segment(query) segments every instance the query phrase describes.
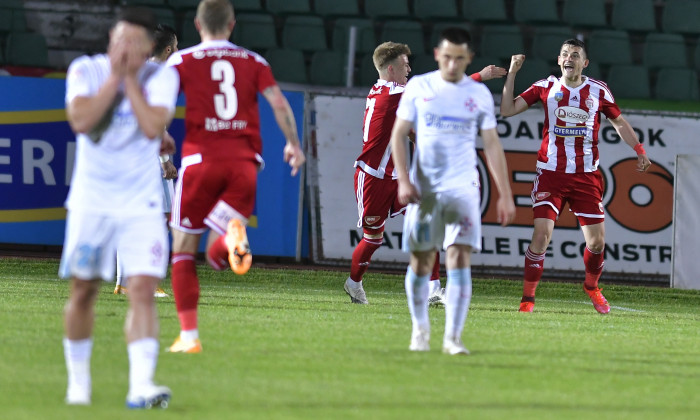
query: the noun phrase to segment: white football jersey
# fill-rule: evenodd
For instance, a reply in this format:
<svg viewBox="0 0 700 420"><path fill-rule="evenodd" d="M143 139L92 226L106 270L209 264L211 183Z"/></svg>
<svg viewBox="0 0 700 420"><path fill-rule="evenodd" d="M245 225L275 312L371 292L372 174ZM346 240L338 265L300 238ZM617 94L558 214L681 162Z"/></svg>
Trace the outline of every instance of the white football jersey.
<svg viewBox="0 0 700 420"><path fill-rule="evenodd" d="M429 73L412 77L407 84L397 111L397 117L414 123L416 134L416 150L411 169L411 181L423 192L438 192L459 189L466 185L478 185L477 159L475 145L478 130L496 128L493 97L486 86L465 75L458 83L452 83L444 80L438 70Z"/></svg>
<svg viewBox="0 0 700 420"><path fill-rule="evenodd" d="M158 213L163 211L162 185L159 165L155 164L160 148L160 138L149 140L140 129L129 100L124 96L123 85L120 89L121 100L112 112L108 111L108 118L89 134L77 133L76 158L66 206L69 210L79 209L104 213L129 214ZM66 105L77 97L93 97L109 77L111 68L108 56L98 55L91 57L80 57L71 64L68 70L66 85ZM176 70L147 61L139 71L139 80L145 98L151 106L165 107L174 114L179 87L179 77Z"/></svg>

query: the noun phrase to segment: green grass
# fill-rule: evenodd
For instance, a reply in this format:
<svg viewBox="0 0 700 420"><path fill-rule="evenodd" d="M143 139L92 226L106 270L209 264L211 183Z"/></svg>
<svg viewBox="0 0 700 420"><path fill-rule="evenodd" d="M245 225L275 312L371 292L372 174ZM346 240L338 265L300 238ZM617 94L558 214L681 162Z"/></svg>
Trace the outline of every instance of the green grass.
<svg viewBox="0 0 700 420"><path fill-rule="evenodd" d="M606 296L614 307L608 317L596 314L579 284L544 282L539 287L536 313L517 313L521 285L519 281L475 279L473 299L463 338L472 355L454 358L440 353L445 310L431 309L432 351L419 354L409 352L410 320L403 290L403 276L371 273L364 278L370 305L352 305L341 288L347 274L342 272L255 268L246 276L238 277L199 266L202 288L199 328L205 351L200 355L160 354L156 380L173 388L172 405L165 411L129 412L124 408L127 380L127 361L122 329L126 306L125 297L111 294L111 284L103 285L98 303L93 360L93 402L91 407L67 407L63 401L66 379L62 345L62 309L68 294L67 283L56 279L57 260L0 259L0 417L8 419L96 419L147 418L192 419L346 418L369 419L459 418L604 419L694 419L700 410L700 292L604 284ZM158 300L161 323L161 349L171 344L179 329L172 297Z"/></svg>

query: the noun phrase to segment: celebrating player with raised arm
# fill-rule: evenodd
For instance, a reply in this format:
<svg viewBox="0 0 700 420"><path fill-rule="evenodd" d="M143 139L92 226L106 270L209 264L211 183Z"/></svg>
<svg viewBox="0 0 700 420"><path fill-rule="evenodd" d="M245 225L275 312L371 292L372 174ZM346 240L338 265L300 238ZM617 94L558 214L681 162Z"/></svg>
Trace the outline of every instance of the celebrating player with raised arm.
<svg viewBox="0 0 700 420"><path fill-rule="evenodd" d="M68 210L65 241L60 268L61 277L71 277L71 292L65 311L65 328L64 351L68 373L67 404L90 404L92 391L90 369L95 311L100 279L112 279L117 251L121 257L130 288L125 328L129 361L129 389L126 399L128 408L149 408L153 406L167 406L171 390L152 383L158 356L158 319L153 295L159 281L164 277L167 268L168 240L162 212L163 205L159 169L154 163L159 151L174 153L174 144L160 138L174 113L178 87L178 72L147 61L153 46L154 16L146 9L124 9L111 30L108 54L77 58L69 67L66 83L66 111L71 128L77 133L76 162L66 206ZM169 147L161 149L161 142Z"/></svg>
<svg viewBox="0 0 700 420"><path fill-rule="evenodd" d="M202 349L196 320L200 286L194 261L201 234L211 228L207 243L207 260L214 269L222 270L230 266L236 274L245 274L250 267L252 259L245 228L254 206L258 171L262 165L262 141L260 135L258 104L258 91L270 103L276 120L286 139L282 158L291 165L293 177L306 160L300 146L294 116L288 102L275 81L268 64L259 54L228 42L235 23L233 6L229 0L202 0L198 5L195 21L202 43L172 54L167 63L179 72L182 90L186 98L185 121L185 137L182 149L182 163L174 200L171 221L173 232L172 284L181 331L169 352L199 353Z"/></svg>
<svg viewBox="0 0 700 420"><path fill-rule="evenodd" d="M385 42L377 46L373 54L373 62L379 77L367 96L363 125L363 143L362 152L355 162L356 168L354 182L359 219L357 225L363 229L363 237L352 254L351 272L343 287L353 303L368 304L362 281L370 263L371 256L382 245L386 219L405 212L405 204L399 203L397 195L397 176L391 156L390 136L396 115L396 110L410 72L409 59L411 52L409 45L391 42ZM440 268L439 253L436 253L431 275L429 300L431 304L444 304L444 291L440 284ZM475 81L484 81L505 75L507 70L490 64L479 72L470 75Z"/></svg>
<svg viewBox="0 0 700 420"><path fill-rule="evenodd" d="M477 170L476 137L480 131L489 169L499 193L497 204L498 218L502 225L510 224L515 214L515 208L508 178L505 157L496 129L493 98L487 87L465 76L464 72L472 58L469 33L461 28L449 28L443 31L434 53L439 70L412 78L407 84L396 113L396 119L391 136L393 159L398 178L398 198L401 203L407 204L403 233L403 249L411 254L405 281L406 293L413 326L410 347L411 351L429 351L430 326L428 315L428 284L436 250L446 248L447 282L445 296L445 328L442 351L451 355L468 354L461 337L472 293L470 262L471 251L481 249L481 223L479 177ZM416 132L416 149L409 177L405 137L414 125Z"/></svg>
<svg viewBox="0 0 700 420"><path fill-rule="evenodd" d="M598 169L599 159L598 139L601 112L609 119L617 133L638 155L637 171L646 172L651 163L630 124L625 120L606 83L581 75L588 62L585 44L577 39L565 40L557 57L562 74L561 79L551 76L535 83L514 99L514 80L525 59L524 55L513 55L503 91L500 113L505 117L519 114L538 101L543 102L545 115L542 144L537 158L537 173L532 192L534 223L532 239L525 256L523 292L519 312L532 312L535 304L535 291L543 272L545 254L551 238L556 220L566 202L578 218L586 243L583 259L585 268L584 290L599 313L604 314L610 312L610 306L597 284L603 269L605 240L602 175Z"/></svg>

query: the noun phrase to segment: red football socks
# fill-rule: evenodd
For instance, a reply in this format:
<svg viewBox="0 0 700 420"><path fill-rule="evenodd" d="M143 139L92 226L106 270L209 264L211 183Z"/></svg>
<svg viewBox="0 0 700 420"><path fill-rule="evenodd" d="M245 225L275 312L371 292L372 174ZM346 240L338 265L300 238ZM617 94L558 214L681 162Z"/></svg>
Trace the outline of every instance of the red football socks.
<svg viewBox="0 0 700 420"><path fill-rule="evenodd" d="M198 278L196 273L195 258L193 254L180 253L172 254L172 286L178 315L181 325L181 330L191 330L197 328L197 307L200 291Z"/></svg>
<svg viewBox="0 0 700 420"><path fill-rule="evenodd" d="M352 255L351 271L350 276L351 279L356 282L361 282L364 274L368 269L371 257L376 250L380 247L383 241L383 238L374 239L370 239L363 237L363 238L356 247Z"/></svg>
<svg viewBox="0 0 700 420"><path fill-rule="evenodd" d="M604 264L604 251L597 253L592 252L588 247L586 247L583 258L585 267L585 277L584 286L589 290L595 290L598 286L598 282L602 272Z"/></svg>
<svg viewBox="0 0 700 420"><path fill-rule="evenodd" d="M545 257L545 253L539 254L534 253L528 248L525 255L524 279L523 288L523 297L522 302L529 301L534 303L535 292L542 275L544 268L543 264Z"/></svg>
<svg viewBox="0 0 700 420"><path fill-rule="evenodd" d="M225 242L225 235L222 235L214 241L207 252L207 261L215 270L220 271L225 269L229 267L228 256L228 249Z"/></svg>

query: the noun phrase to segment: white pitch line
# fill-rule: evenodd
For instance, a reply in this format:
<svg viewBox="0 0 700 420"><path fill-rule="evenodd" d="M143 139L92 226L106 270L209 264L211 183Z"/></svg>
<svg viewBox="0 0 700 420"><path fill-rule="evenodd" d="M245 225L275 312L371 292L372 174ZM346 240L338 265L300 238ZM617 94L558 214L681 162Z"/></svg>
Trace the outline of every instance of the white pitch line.
<svg viewBox="0 0 700 420"><path fill-rule="evenodd" d="M555 299L542 299L544 300L548 300L554 302L575 303L579 304L590 305L592 306L592 302L580 301L565 300ZM646 312L643 310L635 309L626 307L616 306L610 305L611 308L623 311L634 312Z"/></svg>

